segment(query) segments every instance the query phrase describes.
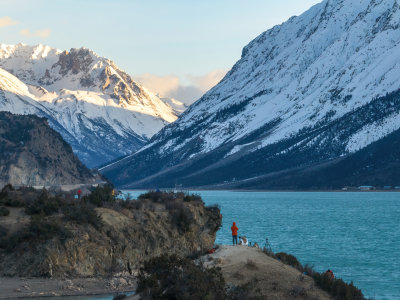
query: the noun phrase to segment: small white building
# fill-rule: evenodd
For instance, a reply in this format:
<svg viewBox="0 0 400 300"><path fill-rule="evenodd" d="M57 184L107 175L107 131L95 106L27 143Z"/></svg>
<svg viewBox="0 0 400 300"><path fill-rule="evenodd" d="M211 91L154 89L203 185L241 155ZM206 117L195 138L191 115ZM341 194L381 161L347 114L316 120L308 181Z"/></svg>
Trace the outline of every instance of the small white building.
<svg viewBox="0 0 400 300"><path fill-rule="evenodd" d="M359 190L364 191L374 190L376 188L372 186L361 186L360 185Z"/></svg>

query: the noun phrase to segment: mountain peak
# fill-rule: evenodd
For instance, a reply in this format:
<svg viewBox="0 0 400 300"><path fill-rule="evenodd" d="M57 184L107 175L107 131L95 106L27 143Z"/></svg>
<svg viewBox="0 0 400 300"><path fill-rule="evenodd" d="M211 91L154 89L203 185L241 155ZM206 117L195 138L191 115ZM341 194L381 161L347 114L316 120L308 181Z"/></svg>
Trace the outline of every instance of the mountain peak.
<svg viewBox="0 0 400 300"><path fill-rule="evenodd" d="M44 58L53 53L57 54L61 52L61 50L55 49L49 46L43 45L44 44L39 44L32 46L22 43L14 45L6 44L0 44L0 59L8 58L13 57L19 57L28 60L34 60Z"/></svg>
<svg viewBox="0 0 400 300"><path fill-rule="evenodd" d="M400 11L398 0L368 0L364 1L344 0L325 0L301 15L293 18L264 32L244 47L242 56L221 82L196 102L172 124L160 131L146 148L131 157L104 170L118 184L130 187L165 184L174 185L171 178L194 185L210 183L212 177L218 183L247 176L254 176L327 159L334 159L366 146L400 127L398 105L375 100L396 98L386 96L400 89ZM118 174L129 174L132 167L136 175L122 177ZM147 158L146 170L139 168ZM240 170L239 174L232 175L233 170Z"/></svg>
<svg viewBox="0 0 400 300"><path fill-rule="evenodd" d="M117 157L131 153L139 148L153 135L168 123L175 121L179 112L175 111L170 105L138 84L112 61L98 55L93 51L87 48L72 48L68 51L63 51L42 45L30 46L18 44L18 45L0 45L0 68L4 69L0 74L0 84L5 93L0 95L0 109L21 114L32 113L48 118L51 126L60 132L63 136L73 147L80 159L92 167L104 163ZM109 142L115 147L109 147L105 141Z"/></svg>

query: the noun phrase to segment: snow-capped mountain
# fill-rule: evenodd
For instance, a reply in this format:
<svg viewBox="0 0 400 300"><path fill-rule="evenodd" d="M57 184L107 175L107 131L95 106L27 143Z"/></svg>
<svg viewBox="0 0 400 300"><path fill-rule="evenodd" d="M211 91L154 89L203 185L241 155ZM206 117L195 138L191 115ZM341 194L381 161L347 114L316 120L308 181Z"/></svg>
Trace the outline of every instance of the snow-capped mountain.
<svg viewBox="0 0 400 300"><path fill-rule="evenodd" d="M189 107L184 103L176 99L172 98L168 98L162 97L164 98L160 98L160 99L174 110L175 114L179 116L181 114Z"/></svg>
<svg viewBox="0 0 400 300"><path fill-rule="evenodd" d="M175 183L182 183L188 186L212 185L235 181L245 181L262 176L294 168L308 166L351 154L386 136L400 128L400 98L397 92L400 88L400 10L398 0L325 0L298 17L293 17L286 22L263 33L245 47L239 60L221 82L185 111L176 122L166 127L153 138L150 143L135 154L104 168L103 172L119 185L128 187L171 186Z"/></svg>
<svg viewBox="0 0 400 300"><path fill-rule="evenodd" d="M0 49L0 83L0 110L5 110L19 114L34 113L48 118L51 126L62 134L63 138L73 147L74 151L85 164L92 167L131 153L141 147L157 132L167 124L173 122L177 117L176 113L172 107L137 83L110 60L99 56L91 50L84 48L61 51L44 45L30 46L24 44L12 45L1 44Z"/></svg>

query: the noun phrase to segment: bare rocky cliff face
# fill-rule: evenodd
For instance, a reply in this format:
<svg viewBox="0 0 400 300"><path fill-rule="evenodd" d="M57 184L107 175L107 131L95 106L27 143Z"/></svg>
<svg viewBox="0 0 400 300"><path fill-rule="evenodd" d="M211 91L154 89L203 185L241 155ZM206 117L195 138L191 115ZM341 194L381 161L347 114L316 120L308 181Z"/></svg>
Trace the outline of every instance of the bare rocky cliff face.
<svg viewBox="0 0 400 300"><path fill-rule="evenodd" d="M60 185L80 183L94 183L96 179L89 169L86 168L73 153L71 147L62 139L61 135L49 127L46 119L30 115L24 116L12 114L0 111L0 186L10 183L14 185Z"/></svg>
<svg viewBox="0 0 400 300"><path fill-rule="evenodd" d="M33 214L22 231L16 232L6 226L6 220L12 216L0 218L0 230L2 225L8 230L7 241L3 241L3 246L9 250L3 250L0 242L0 276L79 277L115 275L134 275L145 260L164 254L175 254L179 256L190 256L196 253L203 253L214 246L217 231L221 225L222 217L218 208L214 207L205 207L204 203L197 197L186 196L182 195L165 200L150 198L144 198L137 200L108 203L96 208L91 207L100 218L96 221L90 220L89 213L78 221L77 215L84 214L89 208L84 204L76 206L64 203L68 208L63 208L57 213L39 219ZM52 232L51 238L36 230L42 226L37 224L46 224L45 228L57 228L57 232ZM8 241L16 244L11 247Z"/></svg>

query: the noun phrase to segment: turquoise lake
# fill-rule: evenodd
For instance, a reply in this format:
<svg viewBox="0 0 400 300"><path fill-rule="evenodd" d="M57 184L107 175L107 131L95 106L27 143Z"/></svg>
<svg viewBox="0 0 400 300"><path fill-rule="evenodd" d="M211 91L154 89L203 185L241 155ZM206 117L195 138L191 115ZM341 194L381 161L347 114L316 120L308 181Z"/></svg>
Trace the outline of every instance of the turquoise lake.
<svg viewBox="0 0 400 300"><path fill-rule="evenodd" d="M333 270L334 274L347 282L353 281L355 285L361 289L366 297L377 299L400 299L400 193L392 192L245 192L212 191L197 191L193 193L200 194L207 205L219 204L223 217L223 225L217 235L216 244L232 244L230 226L234 220L239 228L239 235L246 235L250 242L264 246L266 236L274 252L282 251L295 255L302 264L313 265L317 271ZM141 191L128 191L134 197L142 193Z"/></svg>

